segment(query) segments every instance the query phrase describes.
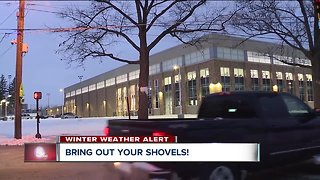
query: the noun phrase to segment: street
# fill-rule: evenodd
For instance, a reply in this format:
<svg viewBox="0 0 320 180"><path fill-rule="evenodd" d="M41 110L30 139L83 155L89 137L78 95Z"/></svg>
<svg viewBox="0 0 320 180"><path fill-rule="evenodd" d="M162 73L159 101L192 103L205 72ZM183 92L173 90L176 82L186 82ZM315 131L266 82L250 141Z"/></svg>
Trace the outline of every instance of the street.
<svg viewBox="0 0 320 180"><path fill-rule="evenodd" d="M298 164L289 165L285 167L277 168L275 168L271 170L267 170L262 172L251 174L248 175L248 180L299 180L320 180L320 165L316 165L309 161L305 161L307 162L296 163Z"/></svg>
<svg viewBox="0 0 320 180"><path fill-rule="evenodd" d="M132 171L132 174L128 174L115 169L112 163L105 163L101 162L97 163L32 163L24 163L24 146L10 146L10 142L14 142L12 139L13 121L9 121L5 122L0 122L0 127L2 131L0 134L0 147L0 179L73 179L80 179L78 180L93 179L128 180L148 180L148 175L140 169L136 168ZM41 132L44 138L48 138L49 142L56 142L56 135L71 134L102 135L102 129L106 123L106 119L93 119L69 119L68 121L59 119L46 119L41 122ZM304 162L280 168L275 168L271 170L255 173L249 173L246 180L320 180L320 165L315 165L308 162ZM30 136L34 136L34 120L27 120L23 122L24 137ZM3 145L9 142L9 146Z"/></svg>
<svg viewBox="0 0 320 180"><path fill-rule="evenodd" d="M91 179L130 180L148 180L148 175L140 169L134 169L130 175L119 171L114 168L112 163L39 163L25 163L23 160L24 156L23 151L23 146L0 146L0 179L8 179L12 180L25 179L31 179L35 180L46 179L75 179L82 180ZM307 162L296 164L281 168L275 168L275 169L257 173L250 173L247 180L320 180L320 167Z"/></svg>
<svg viewBox="0 0 320 180"><path fill-rule="evenodd" d="M93 180L98 180L102 179L107 180L143 180L148 179L147 174L139 170L132 171L130 177L124 173L122 173L115 169L114 168L112 163L48 163L38 163L24 162L24 146L0 146L0 180L30 180L28 179L36 180L42 180L44 179L49 180L53 179L62 180L71 180L69 179L86 180L88 179Z"/></svg>

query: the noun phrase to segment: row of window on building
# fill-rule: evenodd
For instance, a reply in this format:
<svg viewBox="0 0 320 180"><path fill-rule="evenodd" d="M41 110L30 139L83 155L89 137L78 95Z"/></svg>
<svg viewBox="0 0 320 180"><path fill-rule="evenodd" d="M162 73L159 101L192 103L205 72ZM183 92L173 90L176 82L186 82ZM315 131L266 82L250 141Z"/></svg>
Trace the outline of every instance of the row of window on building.
<svg viewBox="0 0 320 180"><path fill-rule="evenodd" d="M244 61L246 60L250 62L265 63L269 64L286 65L281 61L284 61L306 65L311 67L311 61L307 59L297 57L293 58L288 56L280 56L276 55L270 56L271 55L256 52L234 49L223 47L211 47L175 58L169 60L163 61L160 66L160 63L149 66L149 75L158 74L162 72L172 71L174 66L182 67L191 65L217 58L227 60L240 61ZM90 91L107 87L125 82L139 78L140 70L137 70L127 73L93 84L88 87L85 87L66 93L66 98Z"/></svg>
<svg viewBox="0 0 320 180"><path fill-rule="evenodd" d="M313 101L313 97L312 78L311 74L297 74L295 79L293 74L288 72L284 73L280 72L275 72L276 76L276 82L272 82L272 79L270 71L261 70L262 78L259 79L259 74L258 70L250 69L250 78L245 79L244 70L240 68L234 68L234 77L230 76L230 68L226 67L220 67L220 75L222 87L222 91L227 92L231 91L231 78L234 78L234 91L241 91L245 90L245 81L250 80L251 87L247 87L246 90L259 91L271 91L273 85L278 85L278 92L287 92L293 94L295 89L294 80L298 80L298 92L301 99L305 101ZM181 106L180 93L180 87L181 83L185 83L186 86L185 91L187 100L187 104L191 106L198 105L198 94L202 98L209 94L210 79L209 78L209 68L200 69L199 76L200 74L200 81L197 81L197 75L196 71L186 72L186 81L180 81L181 77L178 75L174 75L174 77L168 76L163 79L163 89L160 89L159 84L159 80L155 79L152 86L152 81L149 81L148 93L149 101L148 105L149 109L156 108L160 108L160 97L163 91L164 104L167 112L172 111L173 107ZM136 111L137 105L136 93L138 92L138 85L131 85L129 88L129 98L127 99L127 87L118 88L116 96L117 98L117 112L126 112L127 108L127 100L130 101L130 111ZM200 92L197 92L197 86L200 85ZM305 90L307 94L307 99L305 99Z"/></svg>

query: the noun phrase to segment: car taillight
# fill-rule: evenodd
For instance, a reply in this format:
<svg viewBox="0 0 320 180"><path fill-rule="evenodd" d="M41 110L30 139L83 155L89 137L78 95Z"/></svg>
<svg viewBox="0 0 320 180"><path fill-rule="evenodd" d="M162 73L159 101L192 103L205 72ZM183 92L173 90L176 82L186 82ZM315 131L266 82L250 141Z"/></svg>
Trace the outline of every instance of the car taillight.
<svg viewBox="0 0 320 180"><path fill-rule="evenodd" d="M154 131L152 134L152 136L174 136L166 132L160 131Z"/></svg>
<svg viewBox="0 0 320 180"><path fill-rule="evenodd" d="M105 126L104 131L105 136L108 136L110 131L109 128L110 127L106 127Z"/></svg>

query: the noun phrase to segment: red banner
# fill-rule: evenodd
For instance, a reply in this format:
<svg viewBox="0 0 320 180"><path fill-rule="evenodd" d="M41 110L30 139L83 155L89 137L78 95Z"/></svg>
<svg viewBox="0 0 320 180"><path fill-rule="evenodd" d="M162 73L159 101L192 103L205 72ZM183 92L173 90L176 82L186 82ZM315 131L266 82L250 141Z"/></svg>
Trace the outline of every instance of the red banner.
<svg viewBox="0 0 320 180"><path fill-rule="evenodd" d="M60 136L59 138L59 142L62 143L175 143L176 141L176 137L174 136Z"/></svg>

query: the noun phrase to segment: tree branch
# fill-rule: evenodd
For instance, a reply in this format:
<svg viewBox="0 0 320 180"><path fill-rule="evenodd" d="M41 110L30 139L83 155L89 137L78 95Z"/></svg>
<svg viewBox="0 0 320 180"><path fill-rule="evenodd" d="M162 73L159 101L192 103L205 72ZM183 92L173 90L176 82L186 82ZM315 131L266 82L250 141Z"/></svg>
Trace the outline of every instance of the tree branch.
<svg viewBox="0 0 320 180"><path fill-rule="evenodd" d="M302 22L304 25L306 30L308 42L309 48L311 51L314 47L311 31L311 29L309 23L308 16L306 12L305 6L302 0L297 0L300 6L301 11L304 19L304 22Z"/></svg>
<svg viewBox="0 0 320 180"><path fill-rule="evenodd" d="M130 22L136 26L138 26L138 23L135 21L128 15L112 3L108 0L104 2L107 3L109 5L115 10L119 13L124 17L128 19Z"/></svg>
<svg viewBox="0 0 320 180"><path fill-rule="evenodd" d="M168 10L172 8L172 6L173 6L179 1L173 1L171 4L164 9L158 14L155 15L155 16L148 25L146 31L148 32L150 29L154 24L157 20L157 19L167 12Z"/></svg>
<svg viewBox="0 0 320 180"><path fill-rule="evenodd" d="M179 20L178 19L174 25L172 25L157 36L153 41L148 47L149 52L163 37L165 37L168 33L169 35L171 31L180 25L188 19L194 12L198 7L205 3L205 0L200 0L197 4L193 6L190 10L185 16L186 17L184 17Z"/></svg>
<svg viewBox="0 0 320 180"><path fill-rule="evenodd" d="M104 28L100 27L102 28L98 28L109 32L112 32L113 33L121 36L127 40L129 44L133 46L133 48L137 50L138 52L140 48L138 48L140 47L136 45L132 39L131 41L131 38L129 36L122 32L114 30L113 30L106 28L108 27Z"/></svg>

